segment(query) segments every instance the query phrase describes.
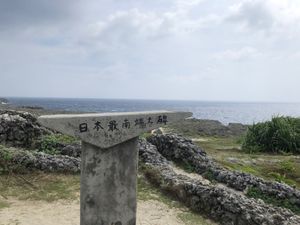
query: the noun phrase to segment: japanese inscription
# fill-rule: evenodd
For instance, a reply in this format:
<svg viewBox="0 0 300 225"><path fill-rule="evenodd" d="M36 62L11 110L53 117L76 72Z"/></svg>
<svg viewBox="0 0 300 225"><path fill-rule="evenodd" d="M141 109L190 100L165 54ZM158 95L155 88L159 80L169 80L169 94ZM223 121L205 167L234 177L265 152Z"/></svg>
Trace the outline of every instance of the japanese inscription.
<svg viewBox="0 0 300 225"><path fill-rule="evenodd" d="M148 117L148 121L147 124L150 124L150 127L153 123L152 117Z"/></svg>
<svg viewBox="0 0 300 225"><path fill-rule="evenodd" d="M106 131L110 132L119 131L119 128L124 130L129 129L133 126L142 129L147 127L151 127L154 123L159 124L165 125L168 123L168 119L167 115L159 115L159 116L155 118L151 117L150 116L145 118L141 117L140 118L136 118L132 121L126 118L122 121L120 123L120 127L116 120L112 120L108 121L107 128L106 130L105 127L103 123L99 121L94 122L93 126L93 130L98 131L103 130L104 132ZM88 124L86 123L82 123L80 124L79 125L79 133L83 133L88 131Z"/></svg>
<svg viewBox="0 0 300 225"><path fill-rule="evenodd" d="M81 123L79 126L79 130L82 134L82 132L87 132L88 128L88 127L87 123Z"/></svg>
<svg viewBox="0 0 300 225"><path fill-rule="evenodd" d="M131 124L129 120L127 119L125 119L122 125L122 129L123 128L129 129Z"/></svg>
<svg viewBox="0 0 300 225"><path fill-rule="evenodd" d="M145 128L146 126L146 122L145 124L144 118L137 118L139 119L135 119L135 126L138 126L140 128Z"/></svg>
<svg viewBox="0 0 300 225"><path fill-rule="evenodd" d="M93 145L103 148L107 148L126 141L138 136L142 133L147 132L173 122L192 116L192 114L188 112L153 111L149 111L145 112L134 112L102 113L90 113L78 115L77 114L63 115L51 115L39 117L39 121L45 126L63 133L80 138L81 140Z"/></svg>
<svg viewBox="0 0 300 225"><path fill-rule="evenodd" d="M108 127L109 127L108 131L120 130L117 128L118 125L116 121L117 120L111 120L113 121L109 121Z"/></svg>
<svg viewBox="0 0 300 225"><path fill-rule="evenodd" d="M166 125L168 121L167 120L167 116L165 115L160 116L162 115L158 116L157 124L165 124Z"/></svg>
<svg viewBox="0 0 300 225"><path fill-rule="evenodd" d="M95 124L94 129L96 129L98 132L101 128L103 130L104 129L101 124L101 122L97 121Z"/></svg>

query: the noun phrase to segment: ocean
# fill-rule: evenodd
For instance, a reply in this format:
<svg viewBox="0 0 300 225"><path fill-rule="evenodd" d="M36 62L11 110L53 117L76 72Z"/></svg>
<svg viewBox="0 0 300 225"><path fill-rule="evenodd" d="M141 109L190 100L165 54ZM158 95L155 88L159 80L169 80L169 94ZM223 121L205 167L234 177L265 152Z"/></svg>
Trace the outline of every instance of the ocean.
<svg viewBox="0 0 300 225"><path fill-rule="evenodd" d="M194 117L200 119L207 119L218 120L224 124L233 123L251 124L255 122L259 122L271 119L274 116L282 115L300 117L300 103L264 103L228 102L216 102L194 101L160 100L136 100L114 99L78 99L56 98L7 98L11 104L22 106L39 106L46 109L61 110L87 112L119 112L138 111L161 110L186 111L192 112Z"/></svg>

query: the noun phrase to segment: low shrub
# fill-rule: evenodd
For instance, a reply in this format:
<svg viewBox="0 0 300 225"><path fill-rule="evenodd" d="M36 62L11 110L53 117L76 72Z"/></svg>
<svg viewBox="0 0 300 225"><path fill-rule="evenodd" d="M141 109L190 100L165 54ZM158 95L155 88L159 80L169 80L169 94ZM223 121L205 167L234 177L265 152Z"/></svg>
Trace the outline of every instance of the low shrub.
<svg viewBox="0 0 300 225"><path fill-rule="evenodd" d="M300 118L296 118L279 116L277 117L273 117L271 121L253 124L253 125L249 127L245 137L242 144L242 149L247 152L251 153L258 152L286 153L300 153Z"/></svg>
<svg viewBox="0 0 300 225"><path fill-rule="evenodd" d="M25 168L21 164L14 162L15 150L14 148L8 148L4 146L0 145L0 175L6 174L10 174L15 172L19 173L23 173L26 172Z"/></svg>
<svg viewBox="0 0 300 225"><path fill-rule="evenodd" d="M47 135L43 137L39 145L39 146L38 150L45 153L54 155L59 153L59 150L65 145L72 144L78 142L78 141L76 138L61 134L56 134L52 135Z"/></svg>
<svg viewBox="0 0 300 225"><path fill-rule="evenodd" d="M10 171L12 155L11 154L4 146L0 145L0 175L4 173L8 173Z"/></svg>

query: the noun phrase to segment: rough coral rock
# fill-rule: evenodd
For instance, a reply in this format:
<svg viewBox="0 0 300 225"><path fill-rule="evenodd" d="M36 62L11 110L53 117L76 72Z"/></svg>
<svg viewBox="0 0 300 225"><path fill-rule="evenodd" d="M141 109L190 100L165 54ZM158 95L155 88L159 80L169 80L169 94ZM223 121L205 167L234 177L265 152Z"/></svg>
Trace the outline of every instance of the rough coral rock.
<svg viewBox="0 0 300 225"><path fill-rule="evenodd" d="M37 140L43 135L52 133L45 128L40 126L37 122L35 116L27 112L18 111L10 110L2 110L0 113L0 144L3 144L11 146L20 147L31 148L35 145Z"/></svg>
<svg viewBox="0 0 300 225"><path fill-rule="evenodd" d="M245 196L229 189L215 185L205 185L198 180L194 180L185 176L176 174L167 159L160 154L157 147L145 141L140 141L139 153L140 159L144 164L146 168L144 172L148 178L161 188L179 199L192 209L208 216L223 225L293 225L300 224L300 217L294 214L289 210L265 204L263 201L248 198ZM203 153L199 152L200 156L203 156Z"/></svg>
<svg viewBox="0 0 300 225"><path fill-rule="evenodd" d="M206 155L205 151L194 144L191 140L175 134L167 134L165 135L155 135L148 137L148 141L157 147L158 151L169 160L180 161L192 166L197 173L202 174L209 172L213 179L239 191L244 191L248 188L252 187L256 188L265 194L277 198L286 200L300 208L300 191L294 188L282 183L267 181L261 178L246 173L235 171L231 171L221 167Z"/></svg>

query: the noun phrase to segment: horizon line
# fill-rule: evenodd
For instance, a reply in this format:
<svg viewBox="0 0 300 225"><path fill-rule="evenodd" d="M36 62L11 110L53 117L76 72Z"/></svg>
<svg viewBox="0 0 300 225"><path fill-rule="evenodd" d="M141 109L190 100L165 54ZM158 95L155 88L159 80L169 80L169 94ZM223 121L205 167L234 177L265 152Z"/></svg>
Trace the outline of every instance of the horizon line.
<svg viewBox="0 0 300 225"><path fill-rule="evenodd" d="M300 104L300 102L290 101L278 101L258 100L211 100L191 99L160 99L140 98L111 98L91 97L46 97L42 97L14 96L0 96L0 98L18 98L31 99L29 98L36 99L82 99L101 100L130 100L149 101L181 101L200 102L207 102L226 103L279 103L277 104L283 103L296 104Z"/></svg>

